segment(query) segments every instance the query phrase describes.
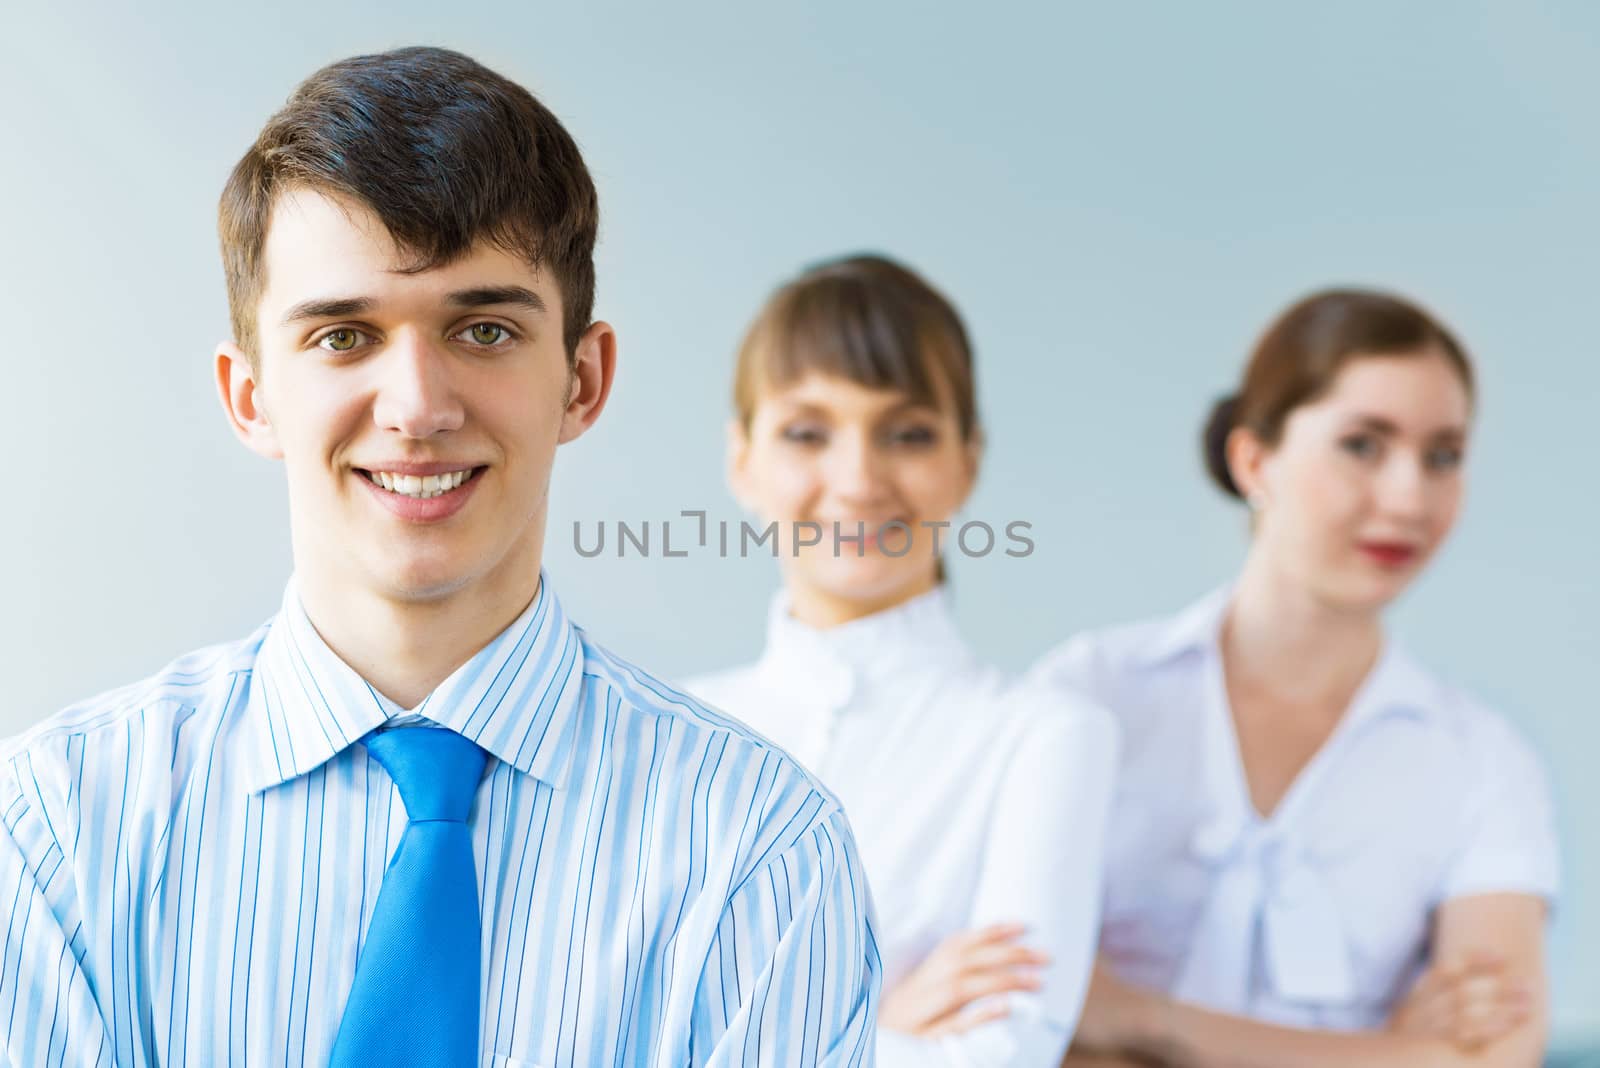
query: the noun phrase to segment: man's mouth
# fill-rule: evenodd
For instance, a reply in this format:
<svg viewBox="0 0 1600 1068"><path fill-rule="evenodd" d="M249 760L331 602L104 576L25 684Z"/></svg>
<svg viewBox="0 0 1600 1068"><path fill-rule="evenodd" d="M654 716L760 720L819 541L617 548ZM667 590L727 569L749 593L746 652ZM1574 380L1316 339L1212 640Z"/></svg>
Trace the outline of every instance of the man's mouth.
<svg viewBox="0 0 1600 1068"><path fill-rule="evenodd" d="M483 467L469 467L437 474L417 475L386 471L376 471L357 468L357 472L374 484L392 493L415 499L426 499L443 495L456 489L479 474Z"/></svg>

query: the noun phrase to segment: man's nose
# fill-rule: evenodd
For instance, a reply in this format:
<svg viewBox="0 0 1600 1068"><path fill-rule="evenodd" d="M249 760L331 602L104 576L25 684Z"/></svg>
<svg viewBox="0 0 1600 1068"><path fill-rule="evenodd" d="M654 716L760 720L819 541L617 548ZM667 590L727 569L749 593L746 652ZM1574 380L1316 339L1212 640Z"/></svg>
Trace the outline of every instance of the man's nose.
<svg viewBox="0 0 1600 1068"><path fill-rule="evenodd" d="M452 378L448 354L441 346L414 332L403 332L391 339L379 360L374 419L382 429L396 431L408 437L422 439L444 432L460 429L464 423L464 411Z"/></svg>

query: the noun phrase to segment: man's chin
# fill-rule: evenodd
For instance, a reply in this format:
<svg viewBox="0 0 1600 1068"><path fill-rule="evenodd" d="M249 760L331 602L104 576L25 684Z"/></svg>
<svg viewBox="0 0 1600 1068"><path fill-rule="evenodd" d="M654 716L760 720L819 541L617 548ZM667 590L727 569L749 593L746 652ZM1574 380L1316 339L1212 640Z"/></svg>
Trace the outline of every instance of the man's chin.
<svg viewBox="0 0 1600 1068"><path fill-rule="evenodd" d="M387 600L415 604L435 604L459 597L481 597L486 605L522 594L531 596L538 580L539 562L519 552L496 557L480 553L435 552L410 555L392 554L369 564L367 570Z"/></svg>
<svg viewBox="0 0 1600 1068"><path fill-rule="evenodd" d="M383 591L387 599L399 603L418 605L432 605L441 603L459 595L469 584L462 582L418 582L400 585L392 585Z"/></svg>
<svg viewBox="0 0 1600 1068"><path fill-rule="evenodd" d="M458 595L473 584L474 571L458 561L417 560L398 563L392 561L378 574L375 584L381 596L392 601L417 604L436 603Z"/></svg>

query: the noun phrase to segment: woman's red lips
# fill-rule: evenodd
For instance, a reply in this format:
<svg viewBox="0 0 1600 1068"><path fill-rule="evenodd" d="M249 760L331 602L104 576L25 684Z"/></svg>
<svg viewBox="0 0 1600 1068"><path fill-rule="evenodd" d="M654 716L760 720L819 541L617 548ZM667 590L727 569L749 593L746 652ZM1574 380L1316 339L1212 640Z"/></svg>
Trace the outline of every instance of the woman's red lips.
<svg viewBox="0 0 1600 1068"><path fill-rule="evenodd" d="M1418 550L1414 545L1395 542L1362 542L1359 546L1360 550L1381 565L1387 567L1399 567L1409 563L1417 556Z"/></svg>

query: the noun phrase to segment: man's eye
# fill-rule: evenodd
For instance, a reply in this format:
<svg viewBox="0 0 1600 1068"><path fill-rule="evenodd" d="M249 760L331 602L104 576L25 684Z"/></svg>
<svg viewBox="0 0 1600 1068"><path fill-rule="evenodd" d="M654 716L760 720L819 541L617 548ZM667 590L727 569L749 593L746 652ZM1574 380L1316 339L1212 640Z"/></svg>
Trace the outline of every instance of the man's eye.
<svg viewBox="0 0 1600 1068"><path fill-rule="evenodd" d="M361 332L351 328L341 328L329 332L318 341L319 346L331 351L340 352L347 352L353 350L359 343L362 336Z"/></svg>
<svg viewBox="0 0 1600 1068"><path fill-rule="evenodd" d="M485 322L474 324L462 333L467 336L476 344L486 346L492 346L510 338L510 332L504 327L498 324Z"/></svg>

